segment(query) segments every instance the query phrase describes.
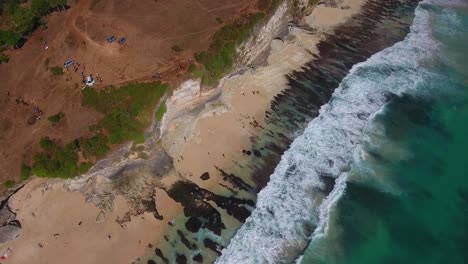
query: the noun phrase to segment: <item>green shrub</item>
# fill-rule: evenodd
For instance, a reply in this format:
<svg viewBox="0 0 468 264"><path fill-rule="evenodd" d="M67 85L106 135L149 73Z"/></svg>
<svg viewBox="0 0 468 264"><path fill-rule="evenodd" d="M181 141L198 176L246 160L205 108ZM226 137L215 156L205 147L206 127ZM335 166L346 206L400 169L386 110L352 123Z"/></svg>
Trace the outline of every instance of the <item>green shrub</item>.
<svg viewBox="0 0 468 264"><path fill-rule="evenodd" d="M48 137L43 137L42 139L41 137L40 144L41 148L45 151L47 151L51 150L55 147L55 143Z"/></svg>
<svg viewBox="0 0 468 264"><path fill-rule="evenodd" d="M78 160L78 156L76 152L68 148L63 148L57 147L52 151L47 153L43 152L36 154L34 158L34 164L32 168L32 172L36 175L40 177L55 178L53 177L62 178L70 178L78 175L79 170L77 164Z"/></svg>
<svg viewBox="0 0 468 264"><path fill-rule="evenodd" d="M12 21L9 26L1 27L7 30L3 31L0 31L0 44L13 46L23 37L27 36L40 25L46 25L47 24L43 16L47 15L50 10L59 6L65 6L67 2L66 0L34 0L30 1L20 0L0 0L0 10L3 6L5 12L1 12L2 19ZM28 8L22 4L25 2L30 2L31 4Z"/></svg>
<svg viewBox="0 0 468 264"><path fill-rule="evenodd" d="M21 168L21 171L20 176L21 180L26 180L30 177L31 173L31 167L27 166L28 165L23 164Z"/></svg>
<svg viewBox="0 0 468 264"><path fill-rule="evenodd" d="M91 163L81 163L79 167L79 174L83 174L89 171L89 169L94 165Z"/></svg>
<svg viewBox="0 0 468 264"><path fill-rule="evenodd" d="M100 121L99 125L108 132L111 144L119 144L129 140L140 142L144 141L144 130L151 121L151 110L154 106L167 90L168 86L157 82L155 83L134 83L125 85L119 88L111 87L100 91L87 87L82 92L82 105L92 108L104 114L104 118Z"/></svg>
<svg viewBox="0 0 468 264"><path fill-rule="evenodd" d="M93 156L99 158L105 155L109 149L108 145L107 147L108 140L105 136L101 134L98 134L90 138L87 138L81 139L80 144L81 149L85 158L87 158Z"/></svg>
<svg viewBox="0 0 468 264"><path fill-rule="evenodd" d="M34 13L32 9L28 8L18 7L14 12L12 15L12 18L14 22L15 26L15 31L20 34L24 36L32 32L36 25L38 18Z"/></svg>
<svg viewBox="0 0 468 264"><path fill-rule="evenodd" d="M39 17L47 14L50 8L49 1L47 0L33 0L31 6L32 11L35 15Z"/></svg>
<svg viewBox="0 0 468 264"><path fill-rule="evenodd" d="M21 36L18 34L10 30L2 31L0 29L0 46L4 45L13 46L21 39Z"/></svg>
<svg viewBox="0 0 468 264"><path fill-rule="evenodd" d="M155 114L156 119L160 122L162 119L167 109L165 102L164 103L163 101L157 110Z"/></svg>
<svg viewBox="0 0 468 264"><path fill-rule="evenodd" d="M7 188L12 188L15 184L15 182L11 180L8 180L4 182L4 186Z"/></svg>
<svg viewBox="0 0 468 264"><path fill-rule="evenodd" d="M247 15L239 19L232 23L225 26L214 35L213 39L213 43L207 51L196 54L195 59L204 66L204 73L201 81L205 84L214 84L226 73L231 69L235 61L237 54L237 46L246 40L250 35L255 26L265 17L265 13L256 13Z"/></svg>
<svg viewBox="0 0 468 264"><path fill-rule="evenodd" d="M64 74L63 68L59 66L53 66L55 67L51 67L50 69L53 75L55 76L59 76Z"/></svg>
<svg viewBox="0 0 468 264"><path fill-rule="evenodd" d="M65 116L66 115L62 112L60 112L56 114L48 117L48 120L53 123L55 124L60 122Z"/></svg>
<svg viewBox="0 0 468 264"><path fill-rule="evenodd" d="M191 64L188 69L190 73L192 73L195 77L200 79L203 78L203 74L204 75L203 71L198 68L195 64Z"/></svg>
<svg viewBox="0 0 468 264"><path fill-rule="evenodd" d="M8 56L3 54L4 53L0 53L0 64L4 63L8 63L9 62L9 58Z"/></svg>
<svg viewBox="0 0 468 264"><path fill-rule="evenodd" d="M310 0L308 1L309 5L310 6L317 5L320 1L321 0Z"/></svg>

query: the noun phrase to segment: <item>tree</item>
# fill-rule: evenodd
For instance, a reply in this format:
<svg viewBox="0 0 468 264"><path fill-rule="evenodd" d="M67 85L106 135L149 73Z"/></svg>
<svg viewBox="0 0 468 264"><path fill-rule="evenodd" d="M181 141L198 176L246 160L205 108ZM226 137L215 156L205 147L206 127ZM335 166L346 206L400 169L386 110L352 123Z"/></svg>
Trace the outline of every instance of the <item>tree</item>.
<svg viewBox="0 0 468 264"><path fill-rule="evenodd" d="M60 122L65 116L66 115L62 112L60 112L56 114L48 117L48 120L53 123L56 124Z"/></svg>
<svg viewBox="0 0 468 264"><path fill-rule="evenodd" d="M39 17L44 15L48 13L50 9L49 1L45 0L33 0L31 5L32 11L35 15Z"/></svg>
<svg viewBox="0 0 468 264"><path fill-rule="evenodd" d="M21 168L20 178L23 180L25 180L29 178L31 174L31 167L27 166L28 165L23 164Z"/></svg>
<svg viewBox="0 0 468 264"><path fill-rule="evenodd" d="M80 143L81 149L85 157L89 157L93 156L98 157L98 158L103 156L109 149L107 145L108 140L105 136L101 134L98 134L90 138L88 138L82 139Z"/></svg>
<svg viewBox="0 0 468 264"><path fill-rule="evenodd" d="M37 20L37 18L32 10L33 9L25 8L21 8L21 7L16 9L12 16L12 18L15 24L15 28L17 32L18 33L22 35L26 35L30 33L34 28Z"/></svg>
<svg viewBox="0 0 468 264"><path fill-rule="evenodd" d="M53 141L48 137L43 137L42 139L41 137L40 144L41 148L46 151L51 150L55 145Z"/></svg>
<svg viewBox="0 0 468 264"><path fill-rule="evenodd" d="M8 30L6 31L0 31L0 45L4 45L13 46L21 39L21 36L20 35Z"/></svg>
<svg viewBox="0 0 468 264"><path fill-rule="evenodd" d="M49 1L50 7L51 8L55 8L61 6L65 6L67 5L67 1L65 0L51 0Z"/></svg>

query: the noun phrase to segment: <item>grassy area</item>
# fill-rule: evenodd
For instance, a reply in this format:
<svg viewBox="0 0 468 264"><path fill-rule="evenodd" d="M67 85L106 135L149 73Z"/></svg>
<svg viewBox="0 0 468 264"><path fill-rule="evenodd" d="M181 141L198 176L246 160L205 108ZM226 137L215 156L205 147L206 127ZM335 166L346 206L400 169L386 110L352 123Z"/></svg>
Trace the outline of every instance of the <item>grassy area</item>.
<svg viewBox="0 0 468 264"><path fill-rule="evenodd" d="M42 151L35 155L33 165L29 172L25 169L21 171L22 178L28 178L24 175L34 174L40 177L69 178L87 172L93 164L89 162L79 161L79 152L85 159L90 160L102 158L110 150L109 143L118 144L128 141L143 142L145 129L152 120L152 109L164 94L169 86L159 83L132 83L119 88L111 87L99 91L88 87L82 90L82 104L103 113L105 117L96 125L89 128L94 136L77 139L63 146L48 137L42 138L39 143ZM51 118L58 123L64 116L59 113Z"/></svg>
<svg viewBox="0 0 468 264"><path fill-rule="evenodd" d="M109 147L107 146L108 142L108 138L102 134L97 134L89 138L82 138L79 143L84 157L88 158L93 157L100 158L104 156L109 150Z"/></svg>
<svg viewBox="0 0 468 264"><path fill-rule="evenodd" d="M320 1L321 0L309 0L308 2L309 6L317 5Z"/></svg>
<svg viewBox="0 0 468 264"><path fill-rule="evenodd" d="M23 164L21 168L20 176L21 180L26 180L30 177L31 173L31 167L27 166L28 165Z"/></svg>
<svg viewBox="0 0 468 264"><path fill-rule="evenodd" d="M33 32L38 26L46 24L43 16L47 15L51 10L59 6L65 6L68 2L65 0L32 0L30 5L24 5L24 0L2 0L0 3L1 18L0 23L2 30L0 30L0 46L14 46L24 38ZM4 60L3 60L3 62L9 62Z"/></svg>
<svg viewBox="0 0 468 264"><path fill-rule="evenodd" d="M55 178L70 178L78 175L79 170L78 157L77 152L79 148L74 142L67 144L64 148L54 143L53 142L51 146L47 145L45 149L42 144L43 141L41 139L41 146L43 149L43 151L35 155L34 160L34 164L32 167L32 173L40 177Z"/></svg>
<svg viewBox="0 0 468 264"><path fill-rule="evenodd" d="M224 26L214 35L212 44L207 51L196 54L195 58L200 65L199 69L194 65L190 70L192 74L202 79L202 83L206 85L215 85L227 72L231 70L237 58L237 48L251 36L255 27L274 13L279 6L284 0L260 0L257 5L258 8L261 12L245 15L233 22ZM217 18L218 23L223 23L222 18Z"/></svg>
<svg viewBox="0 0 468 264"><path fill-rule="evenodd" d="M191 64L188 69L191 74L195 77L200 79L203 78L204 74L204 72L198 67L194 64Z"/></svg>
<svg viewBox="0 0 468 264"><path fill-rule="evenodd" d="M256 13L254 14L250 14L243 17L232 23L225 26L214 35L212 44L207 51L196 54L196 59L203 67L202 72L203 70L202 83L209 85L214 84L226 73L231 69L235 61L237 53L237 47L249 37L257 24L265 18L265 13Z"/></svg>
<svg viewBox="0 0 468 264"><path fill-rule="evenodd" d="M1 53L0 54L0 64L4 63L8 63L9 62L9 58L8 56Z"/></svg>
<svg viewBox="0 0 468 264"><path fill-rule="evenodd" d="M8 180L4 182L4 186L7 188L12 188L15 184L15 182L11 180Z"/></svg>
<svg viewBox="0 0 468 264"><path fill-rule="evenodd" d="M48 119L51 123L56 124L60 122L65 116L66 115L62 112L60 112L56 114L48 117Z"/></svg>
<svg viewBox="0 0 468 264"><path fill-rule="evenodd" d="M82 104L98 111L105 115L99 124L100 127L105 130L109 137L109 141L113 144L119 144L130 140L138 143L144 141L143 132L150 122L152 118L152 108L164 94L169 87L158 82L156 83L134 83L123 86L119 88L111 87L99 91L88 87L84 89L82 93L83 97Z"/></svg>
<svg viewBox="0 0 468 264"><path fill-rule="evenodd" d="M163 101L157 110L155 114L156 119L160 122L162 119L167 109L165 102L164 103Z"/></svg>

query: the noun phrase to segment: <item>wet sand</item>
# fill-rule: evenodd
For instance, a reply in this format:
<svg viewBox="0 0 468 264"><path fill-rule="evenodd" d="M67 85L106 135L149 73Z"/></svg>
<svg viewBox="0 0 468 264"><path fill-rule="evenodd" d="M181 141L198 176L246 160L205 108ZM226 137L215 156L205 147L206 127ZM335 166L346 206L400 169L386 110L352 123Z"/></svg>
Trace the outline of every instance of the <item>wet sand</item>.
<svg viewBox="0 0 468 264"><path fill-rule="evenodd" d="M168 102L168 112L162 124L160 141L165 150L173 159L174 167L160 182L161 187L169 189L172 184L182 179L188 180L205 189L215 193L227 192L225 186L234 188L233 184L225 181L218 169L231 170L244 162L249 157L242 152L252 149L252 139L259 134L265 124L265 117L275 96L285 89L288 81L287 74L300 68L318 53L316 45L333 27L345 21L347 17L359 10L362 0L346 0L340 5L351 7L344 9L319 6L305 19L315 31L304 30L298 27L290 27L290 33L282 40L272 40L266 65L246 68L224 79L218 88L206 92L199 88L197 81L190 81L181 87ZM156 188L156 209L163 216L163 220L159 220L149 213L134 216L123 227L114 220L124 216L131 208L122 196L116 195L111 210L105 212L105 218L96 220L102 211L94 204L86 201L86 196L79 192L69 192L62 181L34 179L10 199L10 207L17 212L17 219L23 224L19 239L0 245L0 255L7 247L13 250L6 263L31 263L31 258L36 263L130 263L137 258L154 251L148 244L156 245L162 238L168 227L168 222L182 213L183 207L168 196L162 189ZM96 184L110 180L100 176L94 176L99 178ZM205 173L209 173L209 179L204 180L200 177ZM246 193L242 194L248 199L254 198Z"/></svg>

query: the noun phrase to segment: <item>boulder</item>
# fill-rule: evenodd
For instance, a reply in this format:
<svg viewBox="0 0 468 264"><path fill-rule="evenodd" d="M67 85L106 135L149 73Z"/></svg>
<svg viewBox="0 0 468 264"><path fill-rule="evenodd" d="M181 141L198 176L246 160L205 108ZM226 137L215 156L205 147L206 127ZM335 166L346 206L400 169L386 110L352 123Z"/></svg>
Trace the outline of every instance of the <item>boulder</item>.
<svg viewBox="0 0 468 264"><path fill-rule="evenodd" d="M16 214L11 211L8 206L9 205L5 205L6 206L2 206L4 207L0 209L0 226L6 225L7 224L11 221L15 219Z"/></svg>
<svg viewBox="0 0 468 264"><path fill-rule="evenodd" d="M19 227L15 225L6 225L1 227L0 228L0 243L4 243L8 241L16 239L19 235L20 231L20 227Z"/></svg>

